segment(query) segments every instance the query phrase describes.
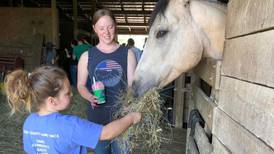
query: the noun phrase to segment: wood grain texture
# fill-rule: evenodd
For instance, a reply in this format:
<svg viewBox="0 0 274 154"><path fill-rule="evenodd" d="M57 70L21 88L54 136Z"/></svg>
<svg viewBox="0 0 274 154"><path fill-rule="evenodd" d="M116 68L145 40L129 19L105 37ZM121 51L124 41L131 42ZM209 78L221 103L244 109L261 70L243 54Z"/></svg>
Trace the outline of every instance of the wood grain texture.
<svg viewBox="0 0 274 154"><path fill-rule="evenodd" d="M272 28L273 30L274 26L274 0L261 0L263 1L257 0L230 0L228 4L227 24L226 25L226 38L236 37L242 35L244 35L256 32L261 31Z"/></svg>
<svg viewBox="0 0 274 154"><path fill-rule="evenodd" d="M238 38L227 41L225 45L225 49L222 66L222 75L229 76L248 81L264 85L271 87L274 87L274 70L273 72L274 64L274 30L256 34Z"/></svg>
<svg viewBox="0 0 274 154"><path fill-rule="evenodd" d="M214 118L213 127L213 134L234 154L273 154L274 152L272 148L267 145L251 133L242 126L232 119L226 114L218 108L214 108L214 115L213 120Z"/></svg>
<svg viewBox="0 0 274 154"><path fill-rule="evenodd" d="M269 88L262 86L250 83L227 77L222 77L221 87L219 105L218 107L226 113L236 121L242 125L257 137L264 141L266 143L274 149L274 93L274 89Z"/></svg>

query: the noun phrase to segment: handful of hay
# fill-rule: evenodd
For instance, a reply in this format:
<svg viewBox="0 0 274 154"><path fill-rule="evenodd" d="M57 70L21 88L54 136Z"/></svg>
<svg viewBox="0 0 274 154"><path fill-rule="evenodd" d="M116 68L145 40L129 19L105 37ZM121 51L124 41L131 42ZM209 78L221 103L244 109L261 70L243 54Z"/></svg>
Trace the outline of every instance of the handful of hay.
<svg viewBox="0 0 274 154"><path fill-rule="evenodd" d="M161 143L166 142L170 140L169 136L167 136L171 134L171 126L164 122L162 118L163 113L161 109L163 102L160 98L159 92L155 89L152 89L146 93L143 97L139 98L134 98L128 94L122 101L122 106L115 116L117 118L124 116L130 112L142 112L142 120L137 124L131 127L124 133L116 139L119 144L121 149L124 153L128 151L133 152L137 150L143 150L139 152L158 153L160 148Z"/></svg>

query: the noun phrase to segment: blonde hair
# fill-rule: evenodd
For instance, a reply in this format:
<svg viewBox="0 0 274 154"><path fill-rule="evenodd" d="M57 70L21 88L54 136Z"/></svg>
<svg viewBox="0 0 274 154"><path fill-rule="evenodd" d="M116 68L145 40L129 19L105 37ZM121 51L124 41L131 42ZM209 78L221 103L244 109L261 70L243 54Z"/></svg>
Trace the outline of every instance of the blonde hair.
<svg viewBox="0 0 274 154"><path fill-rule="evenodd" d="M63 82L67 77L66 73L61 69L55 66L43 66L36 69L31 73L29 74L23 70L16 70L12 72L7 75L4 81L4 89L6 93L9 104L11 108L11 115L18 111L21 111L21 109L25 109L30 113L33 109L37 110L42 103L44 103L45 99L49 97L49 96L53 97L57 96L59 92L63 87Z"/></svg>

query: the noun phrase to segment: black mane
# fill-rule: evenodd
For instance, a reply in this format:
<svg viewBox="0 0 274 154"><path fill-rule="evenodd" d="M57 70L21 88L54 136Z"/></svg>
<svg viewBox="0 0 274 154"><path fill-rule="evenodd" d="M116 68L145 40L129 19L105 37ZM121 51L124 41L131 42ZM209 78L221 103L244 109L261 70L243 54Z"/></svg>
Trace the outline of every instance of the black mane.
<svg viewBox="0 0 274 154"><path fill-rule="evenodd" d="M149 22L149 27L151 27L158 13L161 13L159 14L164 15L164 13L169 3L169 0L159 0L156 5L151 15Z"/></svg>

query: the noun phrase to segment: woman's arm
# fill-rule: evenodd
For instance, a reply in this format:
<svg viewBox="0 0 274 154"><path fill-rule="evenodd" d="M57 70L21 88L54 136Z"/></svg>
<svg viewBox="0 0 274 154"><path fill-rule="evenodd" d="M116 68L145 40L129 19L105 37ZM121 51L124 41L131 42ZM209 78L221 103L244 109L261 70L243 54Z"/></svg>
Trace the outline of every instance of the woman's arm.
<svg viewBox="0 0 274 154"><path fill-rule="evenodd" d="M128 51L128 62L127 71L128 87L131 87L133 80L134 74L136 67L137 64L134 52L130 49Z"/></svg>
<svg viewBox="0 0 274 154"><path fill-rule="evenodd" d="M131 126L133 124L134 124L138 123L141 119L141 114L137 112L133 112L131 113L130 113L124 117L120 119L114 121L110 123L103 127L102 134L101 132L100 140L110 140L118 136Z"/></svg>
<svg viewBox="0 0 274 154"><path fill-rule="evenodd" d="M72 57L71 56L67 48L63 49L65 50L66 56L68 58Z"/></svg>
<svg viewBox="0 0 274 154"><path fill-rule="evenodd" d="M86 87L86 85L88 77L88 71L87 67L88 61L88 52L84 52L81 56L78 63L77 83L77 88L81 96L90 102L91 102L92 107L97 106L97 100L89 91Z"/></svg>

